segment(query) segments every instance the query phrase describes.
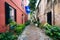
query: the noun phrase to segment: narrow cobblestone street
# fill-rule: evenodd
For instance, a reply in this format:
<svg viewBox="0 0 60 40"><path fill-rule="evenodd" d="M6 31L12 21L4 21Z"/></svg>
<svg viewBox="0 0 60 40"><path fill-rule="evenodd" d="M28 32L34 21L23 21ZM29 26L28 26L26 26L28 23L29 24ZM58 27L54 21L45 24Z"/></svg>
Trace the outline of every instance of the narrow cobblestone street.
<svg viewBox="0 0 60 40"><path fill-rule="evenodd" d="M18 40L51 40L49 37L44 34L42 30L35 26L31 24L32 25L27 26L23 33L21 33L23 34L19 36Z"/></svg>

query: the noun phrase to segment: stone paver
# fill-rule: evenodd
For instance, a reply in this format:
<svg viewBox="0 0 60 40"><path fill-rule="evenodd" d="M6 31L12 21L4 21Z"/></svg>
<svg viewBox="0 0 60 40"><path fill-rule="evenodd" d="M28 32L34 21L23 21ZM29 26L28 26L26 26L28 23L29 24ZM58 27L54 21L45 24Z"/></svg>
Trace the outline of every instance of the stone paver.
<svg viewBox="0 0 60 40"><path fill-rule="evenodd" d="M18 39L19 40L51 40L49 37L44 34L42 30L37 27L33 26L35 25L30 25L28 26L27 26L23 33L21 33L23 34L19 36Z"/></svg>

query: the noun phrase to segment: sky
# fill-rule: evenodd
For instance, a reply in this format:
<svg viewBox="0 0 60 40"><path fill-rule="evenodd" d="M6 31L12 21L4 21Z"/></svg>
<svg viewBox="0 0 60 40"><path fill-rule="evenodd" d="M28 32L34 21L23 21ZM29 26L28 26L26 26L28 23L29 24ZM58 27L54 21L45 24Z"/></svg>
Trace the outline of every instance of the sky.
<svg viewBox="0 0 60 40"><path fill-rule="evenodd" d="M27 4L26 5L30 4L29 3L29 0L27 0ZM38 4L39 0L37 0L36 7Z"/></svg>
<svg viewBox="0 0 60 40"><path fill-rule="evenodd" d="M36 8L39 2L39 0L37 0L36 6Z"/></svg>
<svg viewBox="0 0 60 40"><path fill-rule="evenodd" d="M27 2L26 7L29 3L29 0L25 1Z"/></svg>
<svg viewBox="0 0 60 40"><path fill-rule="evenodd" d="M26 5L27 7L29 3L29 0L25 1L27 2ZM37 0L36 6L36 8L39 2L39 0Z"/></svg>

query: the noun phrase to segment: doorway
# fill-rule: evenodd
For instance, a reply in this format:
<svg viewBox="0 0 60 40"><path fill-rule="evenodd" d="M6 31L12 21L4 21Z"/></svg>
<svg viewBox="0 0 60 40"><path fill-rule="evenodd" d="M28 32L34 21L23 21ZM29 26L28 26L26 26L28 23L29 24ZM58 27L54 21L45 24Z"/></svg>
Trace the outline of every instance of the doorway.
<svg viewBox="0 0 60 40"><path fill-rule="evenodd" d="M53 13L49 12L47 14L47 23L51 25L52 25L52 14Z"/></svg>

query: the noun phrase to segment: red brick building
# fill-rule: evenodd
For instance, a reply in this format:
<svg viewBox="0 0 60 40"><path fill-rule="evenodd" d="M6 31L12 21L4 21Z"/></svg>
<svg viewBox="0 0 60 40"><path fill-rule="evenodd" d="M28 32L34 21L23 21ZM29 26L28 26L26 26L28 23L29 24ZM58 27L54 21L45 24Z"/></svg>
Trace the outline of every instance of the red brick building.
<svg viewBox="0 0 60 40"><path fill-rule="evenodd" d="M6 27L9 23L9 21L8 21L10 18L16 22L18 23L16 24L20 24L25 23L26 20L27 22L27 15L25 11L23 1L25 0L0 0L0 31L3 32L6 30Z"/></svg>

